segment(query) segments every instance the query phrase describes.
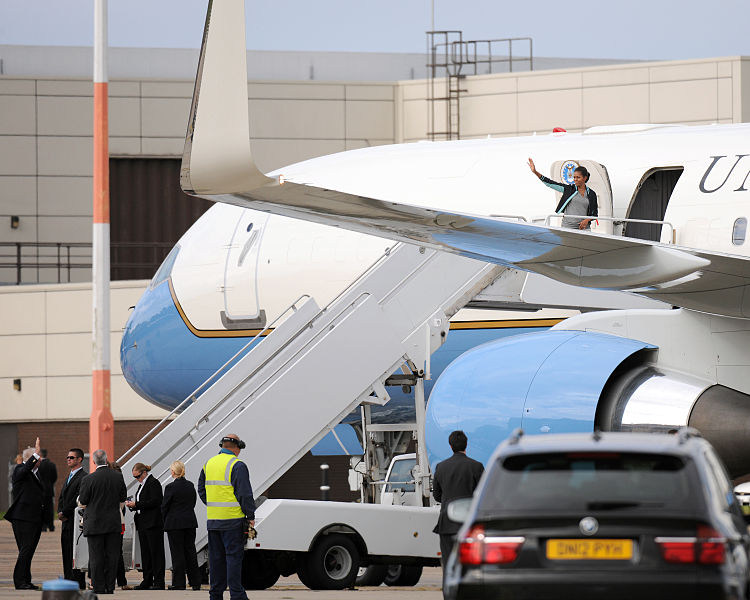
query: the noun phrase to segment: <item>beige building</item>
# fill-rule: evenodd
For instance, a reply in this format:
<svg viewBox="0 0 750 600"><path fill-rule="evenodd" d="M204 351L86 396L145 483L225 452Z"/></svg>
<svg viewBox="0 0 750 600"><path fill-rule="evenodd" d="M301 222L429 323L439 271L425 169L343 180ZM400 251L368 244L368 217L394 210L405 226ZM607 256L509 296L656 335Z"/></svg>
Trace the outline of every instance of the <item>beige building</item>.
<svg viewBox="0 0 750 600"><path fill-rule="evenodd" d="M750 58L733 57L690 61L646 63L473 76L461 81L465 90L460 99L460 132L462 138L521 135L548 132L557 125L573 132L597 125L629 123L730 123L750 120ZM91 241L92 82L83 80L0 76L0 242L75 243ZM424 140L430 127L426 79L386 82L254 81L247 84L253 148L259 168L267 170L312 157L366 146ZM186 80L113 80L110 84L110 156L126 159L180 158L194 82ZM0 281L12 283L18 280L13 247L1 247ZM58 282L56 269L23 269L22 282ZM71 281L85 281L90 277L86 268L71 271ZM446 107L438 102L434 106L437 123L441 122ZM11 217L18 226L11 229Z"/></svg>
<svg viewBox="0 0 750 600"><path fill-rule="evenodd" d="M92 351L91 332L90 248L71 248L79 267L65 268L66 244L90 244L92 227L92 82L81 79L3 75L0 81L0 281L9 285L0 286L0 434L0 464L11 449L33 442L34 431L62 437L61 445L75 444L87 431L90 408ZM726 123L750 121L750 58L732 57L701 60L626 64L475 76L462 80L463 93L460 100L461 138L546 133L558 125L573 133L595 125L634 123ZM267 170L312 157L367 146L425 140L430 126L427 80L337 82L263 80L248 83L248 102L254 154L261 169ZM176 165L181 154L194 83L189 80L117 79L110 82L110 155L121 165L137 160L145 164L170 160ZM112 407L116 420L135 424L116 442L121 451L164 412L134 394L119 371L120 332L146 281L113 281L111 301ZM434 104L436 119L444 116L445 106Z"/></svg>

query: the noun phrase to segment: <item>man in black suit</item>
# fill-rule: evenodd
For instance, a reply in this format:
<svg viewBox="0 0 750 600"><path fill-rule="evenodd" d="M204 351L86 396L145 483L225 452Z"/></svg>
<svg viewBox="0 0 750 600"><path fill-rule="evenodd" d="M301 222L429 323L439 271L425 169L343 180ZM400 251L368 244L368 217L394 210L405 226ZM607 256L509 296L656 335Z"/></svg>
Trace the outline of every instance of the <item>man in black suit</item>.
<svg viewBox="0 0 750 600"><path fill-rule="evenodd" d="M13 574L15 588L21 590L36 590L40 588L32 583L30 565L41 535L44 499L43 487L37 473L38 463L41 457L40 438L36 438L35 448L27 448L23 453L23 463L15 466L12 476L12 492L14 500L5 515L5 519L11 522L18 550L18 555Z"/></svg>
<svg viewBox="0 0 750 600"><path fill-rule="evenodd" d="M81 480L79 492L79 503L85 507L83 522L83 535L87 538L89 554L89 566L94 592L98 594L110 594L114 592L120 544L121 526L121 506L126 499L126 487L121 473L108 468L106 451L100 449L95 451L92 456L96 470Z"/></svg>
<svg viewBox="0 0 750 600"><path fill-rule="evenodd" d="M73 560L73 542L75 510L77 506L77 499L81 482L87 474L82 466L84 455L83 449L73 448L67 452L66 462L71 471L62 487L58 502L58 517L61 522L61 543L64 579L78 582L80 589L85 589L85 576L82 571L72 568Z"/></svg>
<svg viewBox="0 0 750 600"><path fill-rule="evenodd" d="M134 465L132 471L133 477L138 480L140 484L136 491L134 500L126 502L126 506L135 512L134 519L138 535L141 552L143 575L143 581L135 589L163 590L165 586L164 530L161 509L163 498L163 491L159 481L150 475L151 466L139 462Z"/></svg>
<svg viewBox="0 0 750 600"><path fill-rule="evenodd" d="M461 498L471 497L483 472L483 464L466 456L467 437L463 431L458 430L452 432L449 436L449 444L454 453L451 457L437 464L433 477L433 495L436 501L441 503L439 518L434 532L439 534L440 539L441 561L444 567L454 543L455 536L462 524L450 520L446 513L448 504L452 501Z"/></svg>
<svg viewBox="0 0 750 600"><path fill-rule="evenodd" d="M56 465L47 456L47 450L43 448L41 451L41 459L38 466L38 474L43 486L44 498L43 523L42 531L54 531L54 518L55 514L54 507L54 487L58 477Z"/></svg>

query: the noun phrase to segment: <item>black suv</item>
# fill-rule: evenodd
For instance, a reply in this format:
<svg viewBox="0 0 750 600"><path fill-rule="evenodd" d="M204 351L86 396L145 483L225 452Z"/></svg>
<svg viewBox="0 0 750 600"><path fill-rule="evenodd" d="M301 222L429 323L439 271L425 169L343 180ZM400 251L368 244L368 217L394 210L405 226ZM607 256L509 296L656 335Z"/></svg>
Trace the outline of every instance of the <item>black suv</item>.
<svg viewBox="0 0 750 600"><path fill-rule="evenodd" d="M648 598L671 599L747 598L749 574L748 553L750 542L747 526L722 463L711 445L694 430L685 428L674 434L608 433L523 436L519 430L497 448L470 504L460 500L449 507L449 516L464 523L445 569L445 596L450 599L491 598L538 599L585 598L644 600Z"/></svg>

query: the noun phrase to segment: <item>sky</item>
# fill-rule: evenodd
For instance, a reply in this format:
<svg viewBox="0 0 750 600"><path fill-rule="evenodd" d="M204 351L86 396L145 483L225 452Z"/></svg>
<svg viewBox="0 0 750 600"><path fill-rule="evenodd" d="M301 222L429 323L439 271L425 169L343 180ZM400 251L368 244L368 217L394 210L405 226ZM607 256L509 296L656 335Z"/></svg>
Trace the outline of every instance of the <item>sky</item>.
<svg viewBox="0 0 750 600"><path fill-rule="evenodd" d="M714 0L713 4L695 0L579 0L575 2L499 0L246 0L249 50L337 51L348 52L424 52L433 12L435 29L462 30L466 41L514 37L532 37L535 56L558 57L634 59L689 59L750 54L750 35L746 34L750 17L750 0ZM194 48L200 47L207 0L109 0L110 46ZM93 0L0 0L0 44L90 46L93 41Z"/></svg>

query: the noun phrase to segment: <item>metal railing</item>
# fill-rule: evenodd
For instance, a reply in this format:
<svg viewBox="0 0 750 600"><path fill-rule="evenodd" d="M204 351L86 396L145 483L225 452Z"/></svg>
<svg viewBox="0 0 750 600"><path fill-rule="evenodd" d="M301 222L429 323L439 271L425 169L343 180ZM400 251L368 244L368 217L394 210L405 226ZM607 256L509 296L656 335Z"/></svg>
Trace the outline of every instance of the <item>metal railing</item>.
<svg viewBox="0 0 750 600"><path fill-rule="evenodd" d="M461 138L461 112L460 108L461 96L467 90L462 87L462 83L467 75L490 74L494 72L513 72L515 63L528 63L528 71L533 70L533 42L531 37L481 40L464 40L461 30L426 31L428 58L427 68L428 86L427 94L428 110L428 139L435 140L442 139L449 140ZM513 52L521 44L528 44L528 53Z"/></svg>
<svg viewBox="0 0 750 600"><path fill-rule="evenodd" d="M92 242L0 242L0 276L9 271L15 273L15 282L18 286L23 283L70 283L74 272L78 270L90 270L92 266ZM170 249L175 245L171 242L112 242L110 251L112 279L124 279L123 275L135 271L145 271L153 275ZM141 272L137 278L143 278ZM7 283L12 283L8 277Z"/></svg>
<svg viewBox="0 0 750 600"><path fill-rule="evenodd" d="M545 226L549 226L552 219L557 218L561 219L564 217L568 217L581 219L600 220L609 221L616 225L621 225L627 223L667 225L670 229L671 234L667 243L676 244L676 232L675 228L671 222L660 220L637 219L614 217L599 216L593 217L586 215L569 215L558 213L548 214L545 220ZM620 237L628 237L625 234ZM635 239L642 239L640 238L632 238Z"/></svg>
<svg viewBox="0 0 750 600"><path fill-rule="evenodd" d="M503 214L491 214L488 216L492 218L509 219L513 219L519 221L528 222L528 220L525 216L521 215Z"/></svg>

